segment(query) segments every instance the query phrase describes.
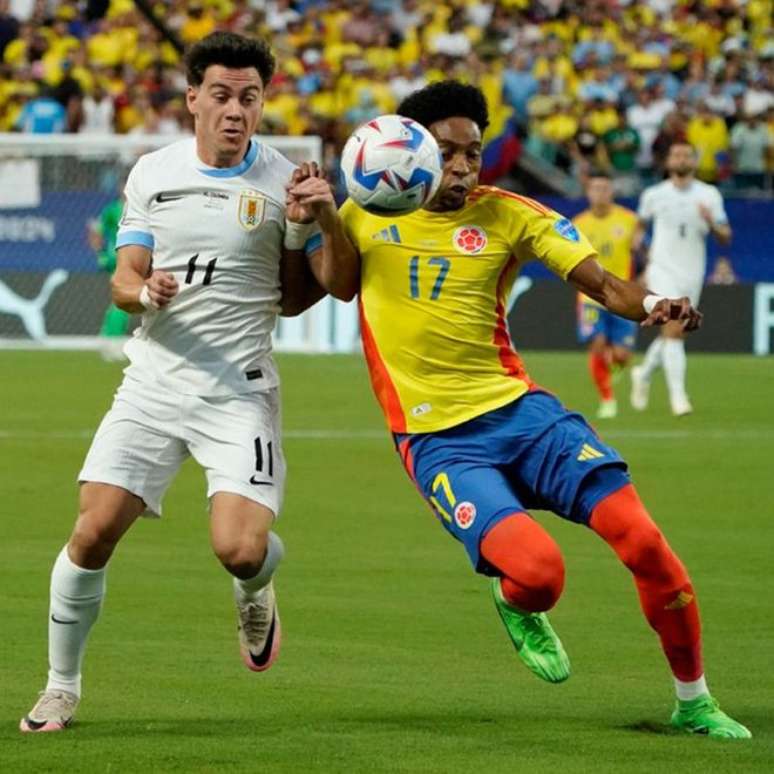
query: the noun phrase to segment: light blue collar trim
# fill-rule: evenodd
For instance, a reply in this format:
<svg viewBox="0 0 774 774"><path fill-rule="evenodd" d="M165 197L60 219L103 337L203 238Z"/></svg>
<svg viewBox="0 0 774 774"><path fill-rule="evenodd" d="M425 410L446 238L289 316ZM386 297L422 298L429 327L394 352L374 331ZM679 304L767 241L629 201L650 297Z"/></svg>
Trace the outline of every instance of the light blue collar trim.
<svg viewBox="0 0 774 774"><path fill-rule="evenodd" d="M232 178L243 174L250 168L257 158L259 150L259 146L258 142L251 138L247 152L243 160L236 166L225 168L219 168L207 167L198 169L201 173L214 178Z"/></svg>

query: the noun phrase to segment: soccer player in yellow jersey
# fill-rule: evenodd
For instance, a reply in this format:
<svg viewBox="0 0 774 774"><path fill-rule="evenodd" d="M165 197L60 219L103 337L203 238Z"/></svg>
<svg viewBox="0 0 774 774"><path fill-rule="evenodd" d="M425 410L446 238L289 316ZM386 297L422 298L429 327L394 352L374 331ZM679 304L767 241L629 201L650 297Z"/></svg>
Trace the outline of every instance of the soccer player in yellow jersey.
<svg viewBox="0 0 774 774"><path fill-rule="evenodd" d="M309 253L309 267L320 285L341 300L359 296L363 343L373 386L405 468L445 529L463 544L476 571L490 577L495 606L522 661L540 678L557 683L569 677L570 662L546 615L563 590L564 564L558 545L527 511L539 507L591 528L607 542L633 575L647 620L658 634L675 680L677 702L671 724L686 731L720 737L748 738L751 732L721 711L707 689L702 663L698 606L688 574L641 502L619 454L599 438L580 415L569 411L552 395L531 380L511 343L505 319L505 302L517 272L526 261L537 260L614 313L650 326L678 319L687 331L697 328L702 318L686 298L658 298L633 282L616 277L599 266L595 250L570 221L534 201L496 188L478 186L482 134L488 123L487 105L479 89L450 80L430 85L406 98L397 111L427 127L438 141L444 162L441 188L423 210L397 219L372 215L347 202L337 215L330 188L311 165L301 165L288 189L288 203L300 209L299 221L318 221L323 244Z"/></svg>
<svg viewBox="0 0 774 774"><path fill-rule="evenodd" d="M605 171L592 171L588 179L586 191L590 206L572 220L575 225L597 251L597 260L606 271L624 280L632 279L634 272L634 255L641 245L644 233L635 212L614 203L612 180ZM589 346L589 370L600 396L600 405L596 416L601 419L614 418L617 414L617 405L612 386L612 367L624 368L628 363L635 343L637 323L619 316L607 310L600 302L580 293L577 302L578 335L581 342Z"/></svg>

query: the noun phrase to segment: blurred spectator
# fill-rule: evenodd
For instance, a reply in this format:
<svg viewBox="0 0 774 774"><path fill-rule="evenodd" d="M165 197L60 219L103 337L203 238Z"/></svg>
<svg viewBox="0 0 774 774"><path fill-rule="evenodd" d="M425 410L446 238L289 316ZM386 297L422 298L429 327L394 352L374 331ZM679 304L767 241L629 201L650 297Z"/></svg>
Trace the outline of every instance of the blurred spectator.
<svg viewBox="0 0 774 774"><path fill-rule="evenodd" d="M538 92L538 81L533 75L528 53L517 51L511 55L509 66L503 73L503 98L505 102L513 107L516 112L517 119L523 124L527 123L528 115L527 106L530 99Z"/></svg>
<svg viewBox="0 0 774 774"><path fill-rule="evenodd" d="M19 20L11 13L9 0L0 0L0 61L2 61L5 48L9 43L17 37L19 29Z"/></svg>
<svg viewBox="0 0 774 774"><path fill-rule="evenodd" d="M707 278L707 284L714 285L732 285L738 283L738 278L734 272L733 267L729 258L724 256L719 256L716 260L712 272Z"/></svg>
<svg viewBox="0 0 774 774"><path fill-rule="evenodd" d="M705 182L713 183L717 181L724 155L727 155L729 148L729 138L726 123L722 118L714 114L707 103L700 103L696 114L689 122L686 129L686 136L689 143L695 148L698 158L696 176Z"/></svg>
<svg viewBox="0 0 774 774"><path fill-rule="evenodd" d="M527 135L527 148L581 175L590 163L629 167L630 129L640 137L635 164L643 182L661 169L661 151L673 136L684 136L687 124L704 168L698 174L721 182L731 171L729 150L718 122L748 126L741 116L764 112L774 106L774 40L771 24L771 0L601 0L533 3L526 0L454 0L448 3L410 0L152 0L165 23L185 42L195 41L217 28L270 38L282 75L267 91L265 131L292 134L311 132L323 137L325 159L333 159L356 122L377 112L390 112L410 92L440 78L457 77L482 87L498 130L490 132L485 143L492 143L503 126ZM45 125L43 118L29 119L38 96L54 94L66 108L68 129L85 131L176 130L190 121L182 101L186 87L179 54L128 0L0 0L0 131L18 125L25 110L25 125ZM756 144L737 139L733 159L746 164ZM617 192L631 182L632 171L620 169L616 176ZM706 100L712 118L694 118L695 108ZM146 115L142 96L153 104ZM624 126L618 113L627 108Z"/></svg>
<svg viewBox="0 0 774 774"><path fill-rule="evenodd" d="M375 42L379 28L377 17L364 0L353 3L350 19L341 27L342 41L354 43L362 47L367 47Z"/></svg>
<svg viewBox="0 0 774 774"><path fill-rule="evenodd" d="M93 134L112 134L115 130L114 126L115 108L112 100L106 93L100 84L96 83L92 91L83 98L81 105L82 115L81 132Z"/></svg>
<svg viewBox="0 0 774 774"><path fill-rule="evenodd" d="M647 88L641 90L637 96L637 103L627 109L627 121L630 127L636 131L640 141L639 150L636 159L636 167L642 171L646 171L652 168L652 151L653 143L666 116L674 109L674 105L669 106L654 101L654 89Z"/></svg>
<svg viewBox="0 0 774 774"><path fill-rule="evenodd" d="M180 36L183 42L187 44L191 44L196 42L215 30L217 22L213 14L209 9L205 10L203 4L197 0L194 0L188 4L187 12L187 16L180 29Z"/></svg>
<svg viewBox="0 0 774 774"><path fill-rule="evenodd" d="M575 164L576 176L583 182L590 169L594 168L605 169L609 168L610 164L605 145L591 127L591 120L587 114L583 114L580 119L578 129L570 145L570 154Z"/></svg>
<svg viewBox="0 0 774 774"><path fill-rule="evenodd" d="M764 188L767 163L773 155L774 141L766 125L759 115L748 115L734 126L731 134L730 143L733 154L734 182L738 188L754 187Z"/></svg>
<svg viewBox="0 0 774 774"><path fill-rule="evenodd" d="M726 91L723 91L723 82L719 79L714 79L710 85L705 97L697 102L706 104L712 112L727 119L736 114L736 106L734 98Z"/></svg>
<svg viewBox="0 0 774 774"><path fill-rule="evenodd" d="M652 144L652 167L657 177L663 177L666 172L666 159L671 145L681 142L687 142L686 125L679 111L674 111L666 116Z"/></svg>
<svg viewBox="0 0 774 774"><path fill-rule="evenodd" d="M745 114L752 115L765 113L770 107L774 106L774 71L770 66L768 73L762 72L744 93L743 109Z"/></svg>
<svg viewBox="0 0 774 774"><path fill-rule="evenodd" d="M64 107L49 94L43 92L40 96L33 98L26 102L16 122L15 128L24 133L47 134L64 132L67 124L67 114Z"/></svg>
<svg viewBox="0 0 774 774"><path fill-rule="evenodd" d="M630 174L636 170L635 160L641 143L640 137L636 129L628 125L625 111L621 107L617 115L617 125L606 132L602 138L612 167L615 173L625 173Z"/></svg>

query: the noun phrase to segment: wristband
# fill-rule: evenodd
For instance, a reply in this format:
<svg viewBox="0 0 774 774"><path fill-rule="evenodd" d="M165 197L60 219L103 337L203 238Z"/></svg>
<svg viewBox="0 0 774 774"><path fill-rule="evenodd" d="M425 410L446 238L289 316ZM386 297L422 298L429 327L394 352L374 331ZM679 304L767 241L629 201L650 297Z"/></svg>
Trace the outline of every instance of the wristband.
<svg viewBox="0 0 774 774"><path fill-rule="evenodd" d="M647 294L642 301L642 305L646 313L649 315L651 314L654 308L658 303L667 297L653 294Z"/></svg>
<svg viewBox="0 0 774 774"><path fill-rule="evenodd" d="M150 296L148 287L145 283L143 285L138 298L138 302L147 310L151 309L155 310L159 309L158 305L154 303Z"/></svg>
<svg viewBox="0 0 774 774"><path fill-rule="evenodd" d="M299 223L286 220L284 239L283 243L285 248L289 250L303 250L307 241L317 230L317 224L313 221L309 223Z"/></svg>

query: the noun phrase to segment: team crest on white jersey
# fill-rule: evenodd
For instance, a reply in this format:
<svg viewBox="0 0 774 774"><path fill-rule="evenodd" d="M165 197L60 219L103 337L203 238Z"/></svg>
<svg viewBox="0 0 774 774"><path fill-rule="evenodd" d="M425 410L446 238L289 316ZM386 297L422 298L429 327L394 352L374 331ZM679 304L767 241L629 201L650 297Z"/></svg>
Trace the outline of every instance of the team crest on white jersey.
<svg viewBox="0 0 774 774"><path fill-rule="evenodd" d="M251 231L260 226L264 218L266 200L260 192L251 189L241 190L238 207L238 217L240 225L247 231Z"/></svg>
<svg viewBox="0 0 774 774"><path fill-rule="evenodd" d="M453 235L453 243L457 250L464 253L472 255L479 253L486 247L488 240L485 230L479 226L475 225L466 225L456 229Z"/></svg>

